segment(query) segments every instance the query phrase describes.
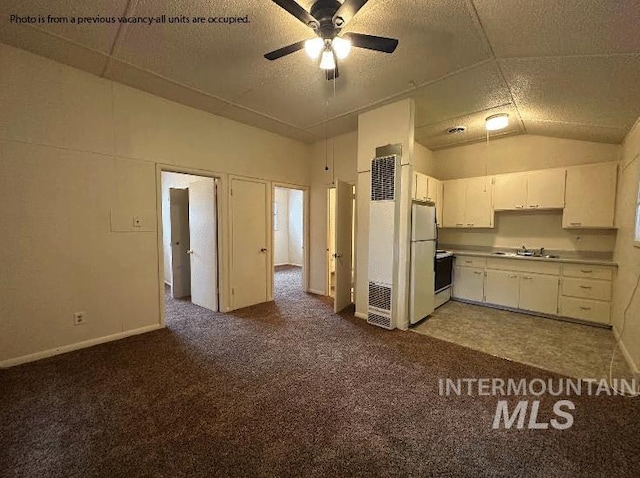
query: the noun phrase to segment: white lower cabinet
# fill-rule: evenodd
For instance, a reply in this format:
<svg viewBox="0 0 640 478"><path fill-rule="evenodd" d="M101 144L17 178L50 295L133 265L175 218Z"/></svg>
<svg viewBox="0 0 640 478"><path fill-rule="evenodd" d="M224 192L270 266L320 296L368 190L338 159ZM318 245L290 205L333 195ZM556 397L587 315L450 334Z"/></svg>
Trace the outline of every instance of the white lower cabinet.
<svg viewBox="0 0 640 478"><path fill-rule="evenodd" d="M454 268L453 289L453 296L456 298L478 302L483 302L484 294L484 268L455 266Z"/></svg>
<svg viewBox="0 0 640 478"><path fill-rule="evenodd" d="M485 299L486 303L514 308L518 308L520 292L520 277L519 273L511 271L493 270L489 269L486 271L485 288Z"/></svg>
<svg viewBox="0 0 640 478"><path fill-rule="evenodd" d="M525 310L554 315L558 315L559 277L547 275L528 273L522 273L520 283L520 289L519 308Z"/></svg>

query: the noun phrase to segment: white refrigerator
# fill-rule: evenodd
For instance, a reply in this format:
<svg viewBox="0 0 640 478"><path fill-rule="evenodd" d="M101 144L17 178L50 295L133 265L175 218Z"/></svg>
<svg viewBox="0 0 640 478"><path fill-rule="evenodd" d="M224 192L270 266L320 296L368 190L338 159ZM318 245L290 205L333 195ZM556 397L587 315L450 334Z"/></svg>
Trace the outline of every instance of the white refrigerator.
<svg viewBox="0 0 640 478"><path fill-rule="evenodd" d="M410 324L415 324L432 313L435 309L435 262L437 231L435 207L431 204L415 202L412 205L411 225L410 300L409 312Z"/></svg>

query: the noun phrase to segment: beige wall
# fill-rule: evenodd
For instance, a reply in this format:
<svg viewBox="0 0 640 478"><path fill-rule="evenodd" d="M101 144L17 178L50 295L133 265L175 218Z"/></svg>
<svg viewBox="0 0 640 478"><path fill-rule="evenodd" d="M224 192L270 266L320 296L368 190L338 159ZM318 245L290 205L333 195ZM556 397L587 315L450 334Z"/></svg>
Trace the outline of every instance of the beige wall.
<svg viewBox="0 0 640 478"><path fill-rule="evenodd" d="M485 161L487 174L495 174L561 167L618 160L620 146L608 144L530 135L518 135L489 141L488 149L486 143L479 143L446 149L434 152L433 176L439 179L452 179L485 175Z"/></svg>
<svg viewBox="0 0 640 478"><path fill-rule="evenodd" d="M413 155L414 161L414 171L425 174L435 177L435 153L429 149L418 143L414 143L414 151Z"/></svg>
<svg viewBox="0 0 640 478"><path fill-rule="evenodd" d="M114 83L0 43L0 195L0 221L3 241L12 246L2 248L3 273L0 282L0 363L29 355L69 348L81 342L92 343L159 326L159 269L157 221L157 164L161 163L219 175L224 196L229 173L301 185L310 185L309 146L281 136L196 110ZM135 214L144 218L144 228L138 233L130 229L130 217ZM73 326L73 312L86 311L87 324ZM227 230L228 215L223 211L220 226ZM224 279L229 264L220 264Z"/></svg>
<svg viewBox="0 0 640 478"><path fill-rule="evenodd" d="M310 276L309 289L315 293L326 294L327 276L327 229L328 221L327 217L328 189L333 186L334 178L350 183L355 184L356 179L357 145L357 131L332 138L314 143L312 147L311 168L312 185L311 189L310 236ZM325 171L325 161L330 169Z"/></svg>
<svg viewBox="0 0 640 478"><path fill-rule="evenodd" d="M640 123L639 121L627 136L622 146L616 209L616 223L619 228L615 250L614 259L618 264L618 272L614 285L612 320L616 332L621 335L622 348L627 351L628 357L632 360L636 373L640 367L640 289L632 295L640 276L640 248L633 245L636 201L640 179ZM624 311L629 306L625 319Z"/></svg>

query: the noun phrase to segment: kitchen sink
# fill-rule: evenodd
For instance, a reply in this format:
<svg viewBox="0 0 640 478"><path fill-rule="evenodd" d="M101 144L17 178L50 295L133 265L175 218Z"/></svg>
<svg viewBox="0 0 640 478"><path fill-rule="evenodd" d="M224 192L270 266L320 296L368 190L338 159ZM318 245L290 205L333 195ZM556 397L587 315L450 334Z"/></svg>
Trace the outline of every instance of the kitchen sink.
<svg viewBox="0 0 640 478"><path fill-rule="evenodd" d="M557 255L545 254L541 255L541 254L530 251L524 252L511 253L505 252L497 251L490 254L505 257L531 257L535 258L556 259L561 258Z"/></svg>

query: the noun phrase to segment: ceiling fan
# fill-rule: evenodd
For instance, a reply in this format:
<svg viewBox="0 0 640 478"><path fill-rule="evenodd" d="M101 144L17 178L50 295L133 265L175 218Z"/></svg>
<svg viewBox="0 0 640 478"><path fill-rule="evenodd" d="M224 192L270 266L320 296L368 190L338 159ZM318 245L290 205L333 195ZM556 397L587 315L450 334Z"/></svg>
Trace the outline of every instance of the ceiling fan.
<svg viewBox="0 0 640 478"><path fill-rule="evenodd" d="M289 45L264 55L267 60L275 60L300 50L304 49L311 58L320 60L320 68L326 71L327 80L333 80L339 77L337 60L346 58L352 46L387 53L393 53L398 45L398 40L389 38L356 33L340 34L348 23L369 0L346 0L342 3L336 0L317 0L312 6L309 12L293 0L271 0L316 32L316 37Z"/></svg>

